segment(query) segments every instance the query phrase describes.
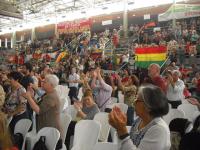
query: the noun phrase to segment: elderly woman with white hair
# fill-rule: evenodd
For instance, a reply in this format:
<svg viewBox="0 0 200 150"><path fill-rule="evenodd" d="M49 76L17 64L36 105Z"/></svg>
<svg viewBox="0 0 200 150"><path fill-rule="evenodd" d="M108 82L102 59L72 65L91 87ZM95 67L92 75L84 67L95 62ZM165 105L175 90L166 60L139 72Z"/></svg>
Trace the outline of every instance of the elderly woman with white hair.
<svg viewBox="0 0 200 150"><path fill-rule="evenodd" d="M181 75L181 73L177 70L173 70L170 75L170 73L169 73L166 79L167 79L168 86L167 91L167 95L168 101L172 106L172 108L177 108L181 103L182 105L182 100L184 99L184 95L183 93L185 86L184 82L180 79Z"/></svg>
<svg viewBox="0 0 200 150"><path fill-rule="evenodd" d="M145 84L140 86L138 91L138 95L136 100L134 104L135 106L135 111L138 117L134 122L129 133L128 132L126 125L127 118L125 114L118 107L114 107L109 116L109 122L116 130L119 138L119 142L120 150L169 150L171 145L170 138L170 132L168 126L162 118L162 117L168 113L169 109L168 102L165 93L158 87L151 84Z"/></svg>
<svg viewBox="0 0 200 150"><path fill-rule="evenodd" d="M58 95L55 89L55 87L59 84L59 80L57 76L52 74L48 74L50 75L46 75L44 80L42 82L42 88L44 89L45 93L41 98L41 99L37 104L35 101L32 97L30 92L27 92L22 95L28 100L28 102L33 110L34 111L36 112L36 129L38 132L41 128L46 127L53 127L59 130L62 135L62 132L60 116L60 103ZM64 136L60 136L62 137ZM52 117L49 117L50 116Z"/></svg>

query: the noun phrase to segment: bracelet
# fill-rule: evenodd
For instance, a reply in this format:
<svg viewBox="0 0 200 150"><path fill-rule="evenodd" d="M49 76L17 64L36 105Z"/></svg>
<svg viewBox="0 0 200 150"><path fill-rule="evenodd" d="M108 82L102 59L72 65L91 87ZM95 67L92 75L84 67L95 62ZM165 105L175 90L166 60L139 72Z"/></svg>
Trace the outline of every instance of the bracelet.
<svg viewBox="0 0 200 150"><path fill-rule="evenodd" d="M124 139L130 135L127 133L126 134L119 136L119 139L123 140Z"/></svg>

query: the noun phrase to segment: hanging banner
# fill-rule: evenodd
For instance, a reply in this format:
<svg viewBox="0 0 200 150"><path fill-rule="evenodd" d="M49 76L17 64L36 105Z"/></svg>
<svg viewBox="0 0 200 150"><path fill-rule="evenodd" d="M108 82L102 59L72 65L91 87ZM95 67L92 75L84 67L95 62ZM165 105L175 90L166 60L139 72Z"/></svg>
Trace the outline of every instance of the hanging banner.
<svg viewBox="0 0 200 150"><path fill-rule="evenodd" d="M90 28L92 24L92 20L90 19L86 19L88 20L81 20L69 22L63 22L58 24L57 27L58 33L73 33L82 32L86 30L90 29Z"/></svg>
<svg viewBox="0 0 200 150"><path fill-rule="evenodd" d="M172 5L165 13L159 15L158 17L158 21L166 21L174 19L178 19L187 18L200 16L200 4L174 4L176 5Z"/></svg>

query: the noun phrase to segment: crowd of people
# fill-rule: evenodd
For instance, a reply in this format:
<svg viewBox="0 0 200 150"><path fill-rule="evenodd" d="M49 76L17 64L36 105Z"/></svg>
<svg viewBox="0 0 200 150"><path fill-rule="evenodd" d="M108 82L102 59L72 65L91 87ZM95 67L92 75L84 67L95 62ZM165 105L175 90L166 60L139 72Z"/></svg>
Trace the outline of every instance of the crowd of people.
<svg viewBox="0 0 200 150"><path fill-rule="evenodd" d="M120 146L121 150L129 150L140 149L145 150L149 149L160 150L168 150L172 147L180 148L180 150L192 149L192 147L199 148L198 138L200 133L199 129L200 125L199 114L194 120L193 128L186 134L185 130L181 134L181 140L176 146L171 139L172 131L172 127L168 126L162 117L167 115L170 109L176 109L185 101L200 108L200 68L195 64L199 63L194 59L199 52L200 42L199 33L196 32L195 26L189 26L191 30L185 38L186 31L188 27L184 28L178 24L175 34L167 40L163 35L167 34L166 30L163 30L155 32L153 41L141 39L147 35L143 36L143 27L140 31L138 26L131 27L131 33L140 32L140 39L133 46L133 48L137 46L148 46L153 43L158 45L163 43L167 45L171 61L170 65L166 66L163 72L161 67L157 64L152 64L146 69L146 73L138 69L136 72L130 72L128 65L119 72L106 73L105 70L109 70L112 60L108 58L93 59L84 51L89 47L85 47L92 38L95 45L101 42L94 42L96 35L92 37L88 31L83 38L81 50L76 50L67 57L57 64L52 65L48 62L36 63L27 62L22 65L15 67L4 66L0 72L0 128L2 132L0 134L0 149L7 150L13 149L11 137L14 135L14 127L18 121L25 118L33 121L33 112L36 112L36 132L45 127L53 127L60 131L61 136L59 141L65 142L67 148L70 149L70 138L74 133L74 128L79 120L93 120L95 115L100 112L105 112L109 113L109 123L116 129L121 144ZM77 111L77 118L70 123L67 134L63 135L63 128L61 124L60 114L63 107L63 103L58 92L57 87L61 84L69 89L68 95L71 104ZM112 108L108 107L113 103L112 98L115 97L118 101L122 101L118 95L121 90L124 96L124 102L128 107L126 115L117 107ZM187 69L184 64L187 51L192 58ZM128 63L128 56L126 51L122 63ZM105 31L104 36L109 39L109 31ZM13 118L7 127L6 122L9 118ZM132 126L129 134L126 126ZM83 97L79 97L79 93L83 93ZM114 35L119 33L114 29ZM114 47L118 44L113 41ZM56 46L58 49L63 46ZM73 44L69 46L73 49ZM186 122L190 122L186 118ZM66 137L65 141L62 140Z"/></svg>

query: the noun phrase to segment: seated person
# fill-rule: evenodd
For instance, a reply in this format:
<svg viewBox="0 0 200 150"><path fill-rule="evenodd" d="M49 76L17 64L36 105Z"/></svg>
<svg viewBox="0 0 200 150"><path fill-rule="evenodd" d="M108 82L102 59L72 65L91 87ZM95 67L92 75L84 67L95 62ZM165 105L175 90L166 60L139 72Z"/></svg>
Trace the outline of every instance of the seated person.
<svg viewBox="0 0 200 150"><path fill-rule="evenodd" d="M82 102L75 102L74 105L75 109L77 109L77 117L80 119L93 120L94 116L99 112L99 108L98 107L95 103L93 99L92 92L92 91L88 89L89 90L86 90L83 97ZM75 126L77 122L78 121L72 121L69 126L68 129L66 137L65 143L67 147L67 149L69 149L70 143L70 136L74 135L74 132Z"/></svg>
<svg viewBox="0 0 200 150"><path fill-rule="evenodd" d="M140 87L138 93L138 97L136 101L135 102L135 108L136 114L140 117L133 123L129 136L126 126L127 117L126 116L118 107L113 108L112 112L109 115L109 123L115 128L116 128L121 144L121 149L119 150L137 150L135 149L148 150L150 149L155 150L169 150L171 145L170 138L170 133L168 125L165 122L161 117L167 114L169 110L168 102L166 97L164 93L162 92L160 88L151 84L147 84Z"/></svg>

